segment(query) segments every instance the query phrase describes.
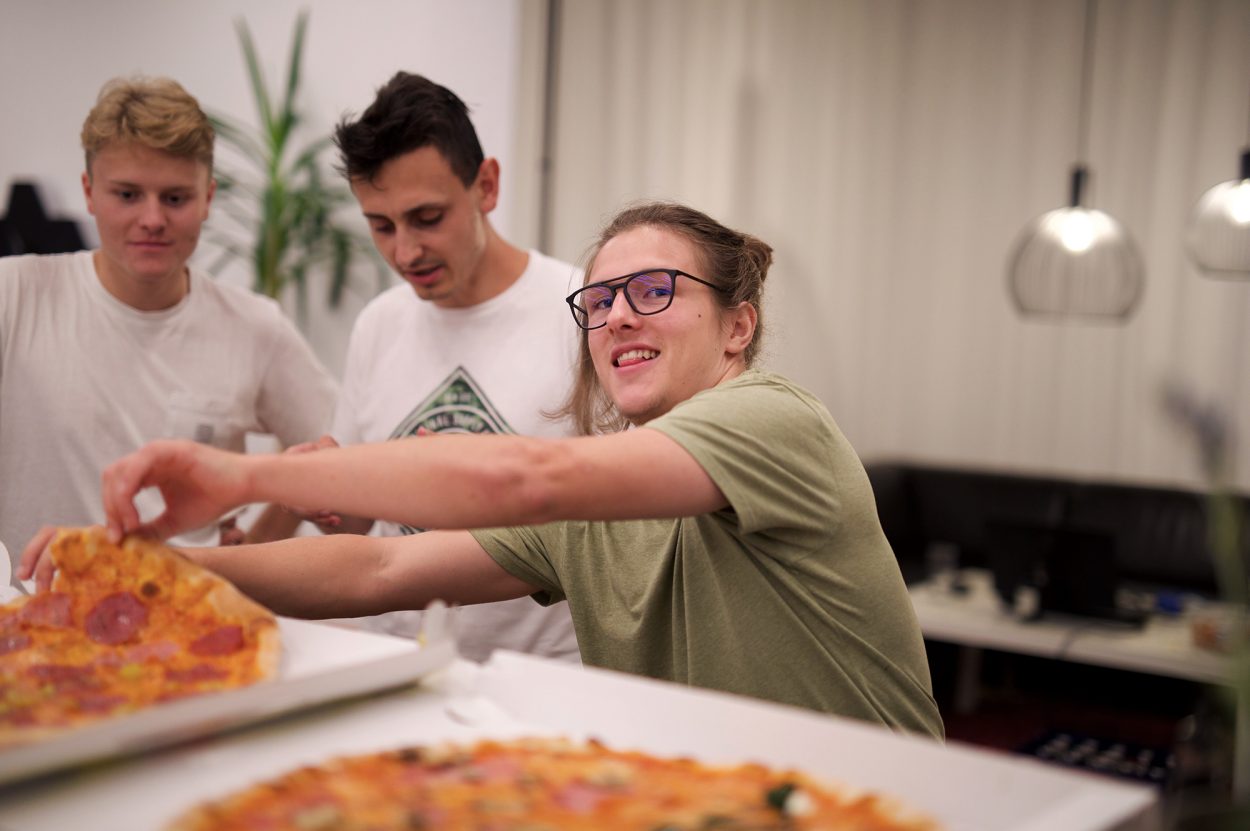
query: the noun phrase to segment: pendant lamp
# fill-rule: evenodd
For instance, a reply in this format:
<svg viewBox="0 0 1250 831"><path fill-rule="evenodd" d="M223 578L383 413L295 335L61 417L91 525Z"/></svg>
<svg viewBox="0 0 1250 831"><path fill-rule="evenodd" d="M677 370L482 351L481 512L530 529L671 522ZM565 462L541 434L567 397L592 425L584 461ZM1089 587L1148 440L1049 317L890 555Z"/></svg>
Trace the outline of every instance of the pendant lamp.
<svg viewBox="0 0 1250 831"><path fill-rule="evenodd" d="M1216 184L1200 198L1192 213L1187 234L1187 249L1190 259L1203 275L1215 278L1250 279L1250 143L1242 151L1240 162L1240 178Z"/></svg>
<svg viewBox="0 0 1250 831"><path fill-rule="evenodd" d="M1097 0L1086 0L1085 5L1076 162L1071 171L1069 205L1049 211L1032 221L1019 235L1009 262L1009 292L1019 312L1025 316L1083 317L1113 321L1127 320L1138 303L1143 290L1143 265L1136 245L1122 224L1106 213L1086 206L1085 192L1089 174L1084 162L1087 151Z"/></svg>

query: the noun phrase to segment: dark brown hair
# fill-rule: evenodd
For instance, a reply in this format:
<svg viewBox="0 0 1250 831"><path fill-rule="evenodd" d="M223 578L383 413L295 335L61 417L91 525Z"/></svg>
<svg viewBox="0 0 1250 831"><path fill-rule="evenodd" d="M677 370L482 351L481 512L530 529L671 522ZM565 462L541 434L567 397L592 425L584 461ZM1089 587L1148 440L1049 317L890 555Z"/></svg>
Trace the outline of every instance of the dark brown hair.
<svg viewBox="0 0 1250 831"><path fill-rule="evenodd" d="M344 118L337 126L333 139L340 153L340 171L350 180L372 181L384 164L397 157L426 146L434 146L447 161L453 172L467 188L476 180L484 155L465 103L450 90L422 76L399 71L378 91L374 101L357 120Z"/></svg>

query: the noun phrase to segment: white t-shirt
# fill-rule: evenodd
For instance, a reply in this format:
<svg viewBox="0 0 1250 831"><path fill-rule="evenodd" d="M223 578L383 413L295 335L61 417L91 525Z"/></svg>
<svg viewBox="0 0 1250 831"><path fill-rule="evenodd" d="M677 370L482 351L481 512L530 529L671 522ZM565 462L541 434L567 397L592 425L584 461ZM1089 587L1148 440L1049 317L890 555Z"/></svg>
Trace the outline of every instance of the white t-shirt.
<svg viewBox="0 0 1250 831"><path fill-rule="evenodd" d="M285 445L314 439L330 425L337 386L275 302L245 289L220 283L192 268L189 294L173 308L148 313L132 308L110 295L97 278L90 252L0 258L0 537L15 558L40 526L97 524L104 520L99 490L101 472L108 464L157 438L186 438L241 452L247 432L273 434ZM141 514L146 518L160 511L159 494L147 490L140 495ZM215 527L179 537L182 544L216 544Z"/></svg>
<svg viewBox="0 0 1250 831"><path fill-rule="evenodd" d="M579 269L531 250L527 267L515 284L496 297L469 308L445 309L420 299L407 284L396 286L374 299L358 316L350 339L342 395L335 415L333 435L340 444L382 441L426 432L497 433L558 437L572 434L571 424L543 416L563 403L571 386L577 351L577 330L564 298L582 283ZM495 647L572 660L580 658L566 603L543 608L528 597L515 600L464 607L455 612L460 652L473 660L484 660ZM402 611L354 621L367 628L408 636L419 629L420 612ZM395 536L420 530L387 522L377 522L372 533Z"/></svg>

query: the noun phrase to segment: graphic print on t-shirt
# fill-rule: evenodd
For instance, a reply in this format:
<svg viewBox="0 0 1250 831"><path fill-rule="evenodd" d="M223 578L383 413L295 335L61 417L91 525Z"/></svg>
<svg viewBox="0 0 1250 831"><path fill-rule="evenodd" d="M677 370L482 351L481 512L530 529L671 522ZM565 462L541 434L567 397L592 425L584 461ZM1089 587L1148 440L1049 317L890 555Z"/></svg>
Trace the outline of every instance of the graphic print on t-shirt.
<svg viewBox="0 0 1250 831"><path fill-rule="evenodd" d="M427 433L511 434L516 433L488 399L469 373L462 367L457 367L428 397L417 405L390 434L389 439L395 439L416 436L422 430ZM418 533L421 529L397 523L398 529L405 534Z"/></svg>

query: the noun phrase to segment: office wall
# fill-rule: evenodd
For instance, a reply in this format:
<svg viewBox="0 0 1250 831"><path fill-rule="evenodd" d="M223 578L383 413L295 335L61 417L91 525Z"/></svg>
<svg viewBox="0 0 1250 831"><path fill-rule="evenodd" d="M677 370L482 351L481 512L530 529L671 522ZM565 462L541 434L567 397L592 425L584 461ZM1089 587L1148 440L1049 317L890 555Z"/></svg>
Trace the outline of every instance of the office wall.
<svg viewBox="0 0 1250 831"><path fill-rule="evenodd" d="M310 10L301 105L307 120L299 135L302 140L328 133L345 111L359 112L370 102L374 90L399 68L424 74L457 91L469 105L486 153L499 157L506 175L511 166L517 115L518 0L290 0L190 2L186 0L112 0L96 3L73 0L1 0L0 13L0 200L14 179L36 180L52 213L80 220L94 243L94 231L84 208L79 181L83 163L78 138L81 124L102 83L110 77L129 74L168 75L180 81L206 109L253 122L254 106L232 21L243 17L252 30L273 90L281 83L293 23L300 8ZM372 272L364 272L340 312L330 314L314 303L307 325L311 340L327 364L338 371L353 314L376 288ZM494 217L497 226L507 234L514 208L505 177L503 202ZM231 269L224 279L247 281L246 269ZM364 222L352 217L363 233Z"/></svg>
<svg viewBox="0 0 1250 831"><path fill-rule="evenodd" d="M795 377L822 397L863 457L897 457L1099 478L1195 484L1202 481L1196 449L1163 409L1162 392L1172 382L1187 385L1204 407L1216 408L1241 439L1233 454L1241 487L1250 489L1250 281L1223 283L1198 276L1182 247L1189 211L1203 190L1236 174L1239 152L1250 140L1250 3L1240 0L1099 0L1087 156L1092 173L1089 204L1117 216L1135 237L1146 265L1145 295L1127 323L1025 320L1015 313L1007 289L1007 265L1016 237L1033 217L1067 203L1069 169L1076 155L1084 0L571 0L562 4L552 201L555 255L577 256L606 216L635 198L684 200L769 241L777 252L766 293L768 335L764 364Z"/></svg>

